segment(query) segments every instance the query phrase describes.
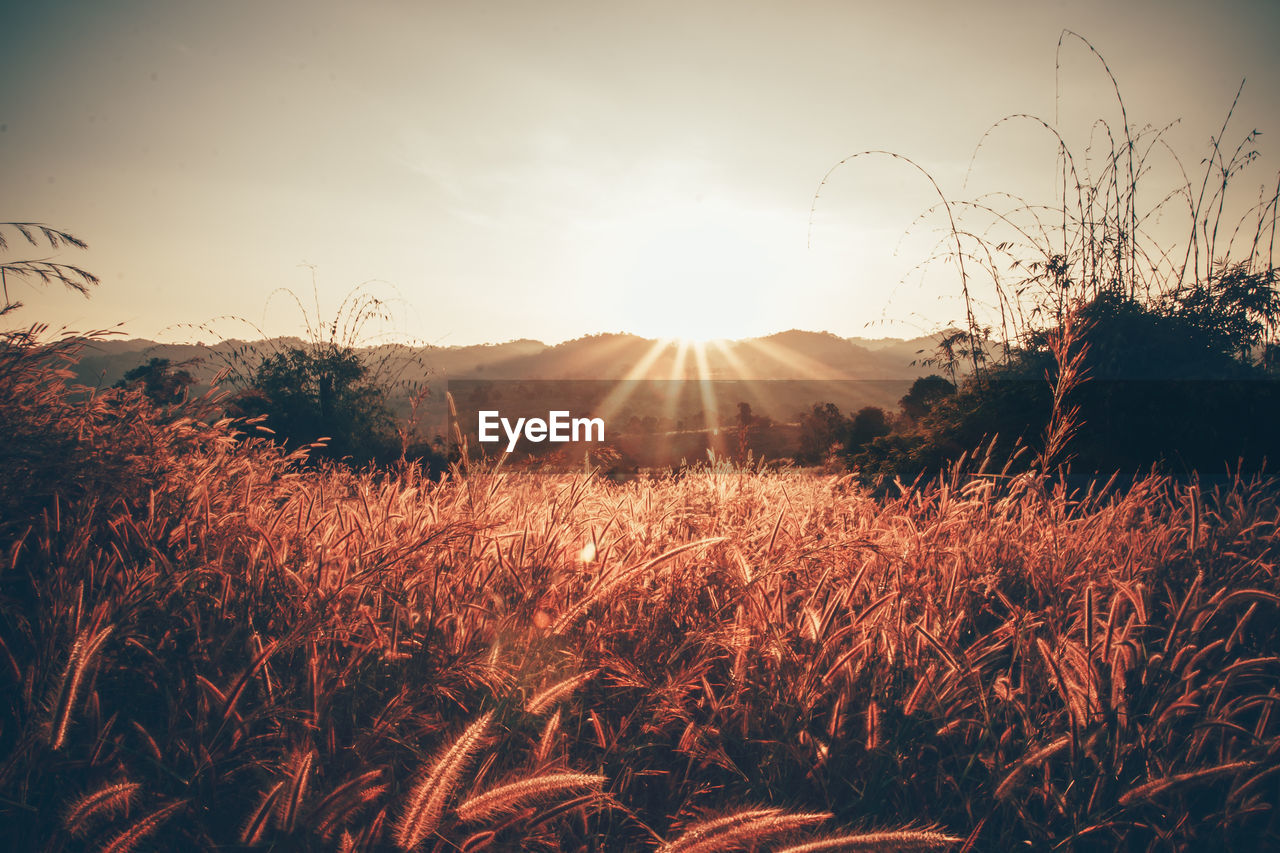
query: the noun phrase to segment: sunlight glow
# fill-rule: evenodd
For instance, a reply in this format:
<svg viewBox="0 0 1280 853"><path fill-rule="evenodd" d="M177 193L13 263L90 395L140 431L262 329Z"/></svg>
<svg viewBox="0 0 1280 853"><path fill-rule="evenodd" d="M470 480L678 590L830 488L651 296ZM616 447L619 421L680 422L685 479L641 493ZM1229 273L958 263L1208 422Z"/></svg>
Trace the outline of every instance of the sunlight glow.
<svg viewBox="0 0 1280 853"><path fill-rule="evenodd" d="M778 363L795 371L796 378L825 379L834 379L849 378L829 366L815 360L804 354L795 352L774 342L763 339L754 339L741 342L743 345Z"/></svg>
<svg viewBox="0 0 1280 853"><path fill-rule="evenodd" d="M623 306L629 330L644 336L701 341L723 338L738 338L765 332L761 325L769 321L768 305L778 298L780 267L776 257L777 234L762 217L724 208L713 211L694 206L670 208L635 224L617 255L627 264L620 272L626 295Z"/></svg>
<svg viewBox="0 0 1280 853"><path fill-rule="evenodd" d="M636 363L627 376L620 380L609 395L601 404L596 413L607 421L611 420L627 401L638 382L653 378L647 374L671 343L667 340L656 340L642 358Z"/></svg>
<svg viewBox="0 0 1280 853"><path fill-rule="evenodd" d="M662 415L676 421L681 385L694 382L706 420L702 425L714 436L724 427L736 425L736 413L721 409L721 404L745 402L757 413L776 410L777 401L770 382L761 378L760 371L742 360L743 353L756 356L776 366L763 369L766 375L776 375L778 365L796 378L839 380L853 378L775 341L764 339L743 340L736 351L721 340L701 341L684 338L667 338L654 341L625 377L617 382L594 413L608 420L614 418L640 390L640 383L654 381L668 382ZM732 383L731 391L717 390L717 381ZM717 394L734 393L732 400L718 400Z"/></svg>

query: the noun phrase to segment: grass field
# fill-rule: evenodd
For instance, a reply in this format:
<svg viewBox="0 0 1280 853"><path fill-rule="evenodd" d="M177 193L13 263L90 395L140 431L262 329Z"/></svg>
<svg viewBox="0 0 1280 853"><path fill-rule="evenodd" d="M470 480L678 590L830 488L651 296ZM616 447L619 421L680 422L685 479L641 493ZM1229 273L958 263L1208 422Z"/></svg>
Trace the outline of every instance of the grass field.
<svg viewBox="0 0 1280 853"><path fill-rule="evenodd" d="M228 426L155 410L135 394L76 398L63 387L49 348L13 339L0 355L0 424L5 432L0 500L0 831L14 850L654 850L705 853L714 850L1254 850L1280 845L1280 639L1276 488L1265 480L1240 481L1211 490L1153 475L1120 489L1102 484L1073 492L1036 473L1005 477L968 462L948 477L875 500L847 479L721 467L617 485L595 477L474 470L434 484L411 468L391 475L308 469L263 441L237 442Z"/></svg>

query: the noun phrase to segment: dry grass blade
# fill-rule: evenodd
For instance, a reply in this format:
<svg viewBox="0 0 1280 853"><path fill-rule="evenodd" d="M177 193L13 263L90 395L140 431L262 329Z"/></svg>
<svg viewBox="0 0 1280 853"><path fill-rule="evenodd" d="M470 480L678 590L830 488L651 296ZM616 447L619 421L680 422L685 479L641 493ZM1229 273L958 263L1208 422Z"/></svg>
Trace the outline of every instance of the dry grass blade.
<svg viewBox="0 0 1280 853"><path fill-rule="evenodd" d="M1045 746L1026 756L1014 766L997 788L994 795L996 799L1005 799L1010 793L1014 786L1024 773L1066 748L1071 742L1071 736L1063 735Z"/></svg>
<svg viewBox="0 0 1280 853"><path fill-rule="evenodd" d="M321 836L327 839L356 809L385 792L385 785L375 784L384 772L379 768L364 773L337 786L317 804L312 812L312 819L316 821L317 829Z"/></svg>
<svg viewBox="0 0 1280 853"><path fill-rule="evenodd" d="M421 780L410 792L394 832L394 841L401 850L408 851L415 848L438 827L443 818L448 801L455 793L464 770L478 749L486 730L494 715L490 710L469 725L455 741L439 757Z"/></svg>
<svg viewBox="0 0 1280 853"><path fill-rule="evenodd" d="M943 645L943 644L921 625L915 624L912 628L935 649L953 671L958 672L962 669L960 664L948 650Z"/></svg>
<svg viewBox="0 0 1280 853"><path fill-rule="evenodd" d="M563 613L552 627L551 634L559 634L595 603L626 584L639 575L681 554L696 548L725 541L727 537L717 536L686 543L671 549L652 559L631 568L621 570L597 581L593 588L578 602Z"/></svg>
<svg viewBox="0 0 1280 853"><path fill-rule="evenodd" d="M63 823L72 835L82 836L88 833L91 824L97 820L115 817L126 812L133 802L134 796L141 786L137 783L124 782L108 784L75 800L67 810Z"/></svg>
<svg viewBox="0 0 1280 853"><path fill-rule="evenodd" d="M270 818L277 800L285 785L285 781L278 781L264 793L257 806L247 819L242 829L240 837L241 843L251 847L260 843L269 824Z"/></svg>
<svg viewBox="0 0 1280 853"><path fill-rule="evenodd" d="M230 692L215 732L219 735L227 723L235 713L236 707L240 701L249 682L259 669L264 666L271 656L278 651L281 641L277 639L268 644L254 659L249 666L238 679Z"/></svg>
<svg viewBox="0 0 1280 853"><path fill-rule="evenodd" d="M173 815L188 804L186 800L180 800L160 808L137 820L134 824L111 839L100 849L100 853L129 853L134 850Z"/></svg>
<svg viewBox="0 0 1280 853"><path fill-rule="evenodd" d="M776 853L830 853L834 851L875 851L879 853L942 850L962 842L962 838L946 835L935 830L901 829L830 837L779 849Z"/></svg>
<svg viewBox="0 0 1280 853"><path fill-rule="evenodd" d="M817 825L830 819L832 815L826 813L788 814L779 808L747 810L698 823L686 829L679 837L662 848L660 853L710 853L737 849L796 830Z"/></svg>
<svg viewBox="0 0 1280 853"><path fill-rule="evenodd" d="M314 756L311 750L304 753L297 754L291 762L287 794L281 801L279 816L279 825L286 833L293 830L301 804L305 797Z"/></svg>
<svg viewBox="0 0 1280 853"><path fill-rule="evenodd" d="M538 776L513 782L469 798L457 807L456 812L459 820L466 822L476 822L499 814L511 812L535 801L570 793L580 793L583 789L601 793L608 779L604 776L578 773L557 773Z"/></svg>
<svg viewBox="0 0 1280 853"><path fill-rule="evenodd" d="M1239 761L1173 775L1150 781L1126 792L1119 798L1120 805L1125 806L1153 798L1176 788L1193 783L1206 782L1239 771L1256 767L1256 761Z"/></svg>
<svg viewBox="0 0 1280 853"><path fill-rule="evenodd" d="M572 676L549 686L530 698L526 705L525 709L528 713L537 715L545 712L558 702L572 694L579 687L595 676L598 670L591 670Z"/></svg>
<svg viewBox="0 0 1280 853"><path fill-rule="evenodd" d="M62 682L55 708L50 736L50 747L56 751L64 745L71 716L86 674L106 639L114 631L114 626L109 625L89 637L87 629L80 634L72 648Z"/></svg>
<svg viewBox="0 0 1280 853"><path fill-rule="evenodd" d="M557 740L560 730L562 715L561 710L557 709L555 713L548 719L544 727L534 754L535 760L540 763L546 761Z"/></svg>

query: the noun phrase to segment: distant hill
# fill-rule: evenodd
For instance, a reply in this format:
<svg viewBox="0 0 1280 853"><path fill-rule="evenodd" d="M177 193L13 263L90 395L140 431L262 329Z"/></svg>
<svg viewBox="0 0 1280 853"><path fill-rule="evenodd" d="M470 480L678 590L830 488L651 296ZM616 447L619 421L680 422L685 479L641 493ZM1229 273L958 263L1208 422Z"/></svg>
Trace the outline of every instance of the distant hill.
<svg viewBox="0 0 1280 853"><path fill-rule="evenodd" d="M928 337L911 340L844 338L830 333L791 330L763 337L686 347L627 334L595 334L553 345L525 339L496 344L416 348L382 346L365 349L371 360L384 366L398 389L425 382L432 389L428 411L441 408L447 383L465 380L681 380L712 379L719 385L726 408L747 401L757 413L785 421L818 402L834 402L846 412L867 404L892 410L913 379L934 371L918 363L933 346ZM90 387L110 387L132 369L157 356L192 372L202 391L227 366L255 364L259 354L302 343L295 337L260 341L229 340L214 345L164 344L144 339L87 341L75 371L79 382ZM396 408L407 408L402 398Z"/></svg>
<svg viewBox="0 0 1280 853"><path fill-rule="evenodd" d="M653 340L629 334L598 334L550 345L529 338L496 344L439 347L429 346L407 351L422 365L421 378L586 379L618 379L626 377L649 356L644 377L665 379L701 375L699 357L690 349L681 357L679 346L669 343L660 349ZM932 339L881 339L843 338L829 333L792 330L764 337L714 343L704 346L705 371L713 378L776 379L910 379L930 371L917 363L932 346ZM295 337L252 342L231 340L212 345L158 343L147 339L106 339L87 341L75 373L79 382L94 387L110 386L131 369L153 357L166 358L175 364L191 362L187 368L207 382L238 352L265 351L302 343ZM370 351L392 353L392 347L367 347Z"/></svg>

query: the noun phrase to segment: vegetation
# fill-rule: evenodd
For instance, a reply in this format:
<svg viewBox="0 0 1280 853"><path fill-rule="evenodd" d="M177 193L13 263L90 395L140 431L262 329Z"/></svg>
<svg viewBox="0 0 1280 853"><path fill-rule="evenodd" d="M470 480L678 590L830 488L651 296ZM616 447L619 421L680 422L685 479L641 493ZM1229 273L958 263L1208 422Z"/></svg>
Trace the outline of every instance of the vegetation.
<svg viewBox="0 0 1280 853"><path fill-rule="evenodd" d="M1236 218L1227 201L1234 182L1258 157L1256 132L1247 133L1234 150L1223 141L1236 107L1234 103L1211 146L1198 187L1163 137L1168 129L1132 126L1116 78L1091 43L1064 30L1057 50L1077 44L1093 54L1113 83L1121 127L1097 120L1084 153L1071 151L1060 128L1032 115L1010 115L995 123L974 152L977 159L988 136L1012 124L1028 124L1052 138L1057 150L1062 197L1048 207L1005 192L963 201L950 200L924 168L899 154L869 150L846 158L828 173L860 158L885 154L923 174L941 199L932 211L946 216L934 258L955 265L965 307L965 328L942 332L930 364L942 368L959 392L922 412L914 399L903 399L904 415L893 434L876 440L851 460L865 482L887 488L895 478L934 476L981 445L997 465L1048 470L1068 463L1085 477L1119 472L1131 478L1156 466L1179 475L1218 475L1228 468L1261 471L1280 449L1271 425L1280 414L1280 385L1275 374L1280 305L1274 247L1280 204L1280 179ZM1168 239L1170 207L1186 204L1181 242ZM1170 187L1149 187L1161 166L1181 177Z"/></svg>
<svg viewBox="0 0 1280 853"><path fill-rule="evenodd" d="M188 390L195 382L190 372L182 368L175 369L168 358L152 357L145 363L126 372L124 377L114 386L118 388L139 388L155 404L161 406L179 404L185 397Z"/></svg>
<svg viewBox="0 0 1280 853"><path fill-rule="evenodd" d="M848 459L876 439L888 434L891 429L891 418L881 407L865 406L849 417L844 416L836 405L829 403L813 404L811 411L801 416L799 426L799 446L795 458L796 462L809 465L820 464L837 457Z"/></svg>
<svg viewBox="0 0 1280 853"><path fill-rule="evenodd" d="M10 281L37 281L42 284L59 283L76 292L87 295L91 287L99 284L99 278L77 266L43 259L12 259L0 261L0 290L3 300L0 310L0 317L19 309L22 303L11 299ZM9 242L14 232L28 245L37 248L44 244L55 250L65 246L83 249L88 247L82 240L68 233L38 222L0 222L0 252L9 249Z"/></svg>
<svg viewBox="0 0 1280 853"><path fill-rule="evenodd" d="M315 450L318 454L335 460L349 458L358 463L380 462L385 464L398 456L401 448L396 438L394 422L386 400L386 388L370 380L370 371L352 347L325 344L312 346L290 346L265 356L253 370L248 385L234 400L234 412L241 417L264 416L265 425L289 448L324 442Z"/></svg>
<svg viewBox="0 0 1280 853"><path fill-rule="evenodd" d="M283 287L273 292L267 303L279 295L296 305L306 334L303 338L269 339L257 326L241 317L219 317L250 328L259 340L211 349L210 359L221 366L220 380L234 391L224 409L228 416L255 423L257 436L264 433L289 450L309 448L308 459L344 462L354 466L388 466L401 461L418 461L438 476L448 464L439 445L418 433L419 408L428 396L428 387L419 379L428 373L421 357L421 349L408 344L382 342L369 328L394 321L387 300L374 294L371 282L349 290L331 319L321 316L318 290L313 279L314 308L309 311L297 293ZM195 327L204 335L220 336L215 323Z"/></svg>
<svg viewBox="0 0 1280 853"><path fill-rule="evenodd" d="M1280 439L1272 425L1280 420L1280 383L1270 365L1250 357L1263 347L1245 344L1208 321L1194 303L1202 297L1190 292L1154 308L1117 294L1102 293L1075 311L1072 321L1082 325L1073 369L1083 376L1058 401L1082 427L1071 435L1064 456L1078 472L1135 476L1156 466L1176 475L1220 476L1229 467L1261 472L1269 459L1280 458ZM1027 466L1044 451L1055 406L1054 396L1058 361L1047 333L988 369L982 381L969 379L956 394L939 399L917 417L901 420L897 433L872 443L851 462L869 482L936 474L965 452L995 440L992 450L999 465L1021 454L1016 465ZM1224 315L1224 325L1252 322L1245 313ZM914 402L904 398L903 411Z"/></svg>
<svg viewBox="0 0 1280 853"><path fill-rule="evenodd" d="M18 849L251 848L401 850L705 850L986 849L1247 849L1280 840L1273 790L1280 742L1276 491L1264 481L1239 479L1214 491L1148 476L1129 487L1072 494L1033 473L1001 479L970 468L880 502L846 480L721 467L619 486L590 477L485 472L435 483L409 469L394 478L337 467L306 467L265 440L235 441L230 424L171 417L135 391L71 398L50 359L59 353L19 335L0 351L0 389L10 460L27 460L24 474L4 478L0 631L6 704L0 724L0 824Z"/></svg>
<svg viewBox="0 0 1280 853"><path fill-rule="evenodd" d="M1247 259L1228 262L1215 250L1220 196L1191 200L1195 226L1181 273L1142 247L1133 186L1144 162L1127 125L1103 180L1075 180L1082 201L1063 222L1063 249L1021 264L1023 288L1043 286L1042 299L997 301L1017 333L995 337L977 321L980 303L963 274L969 328L943 340L945 378L923 378L904 396L896 430L882 410L815 406L806 424L814 453L841 443L860 466L895 458L937 475L868 491L854 479L720 463L618 486L586 473L533 476L465 462L439 481L408 460L394 471L345 466L308 444L326 431L330 457L357 458L356 439L387 434L379 385L335 331L253 363L250 386L280 444L171 393L169 365L151 363L124 388L93 394L66 386L72 344L41 343L41 328L0 336L0 689L12 700L0 707L0 836L20 850L259 849L370 851L556 851L1133 850L1271 849L1280 846L1280 691L1280 488L1241 466L1225 483L1147 472L1077 481L1061 476L1067 459L1106 470L1206 447L1205 465L1228 447L1261 466L1270 439L1238 420L1211 445L1200 426L1226 430L1211 408L1240 419L1249 384L1274 365L1274 266L1260 248L1277 204L1263 205ZM957 260L976 255L946 202ZM743 404L738 416L739 449L763 423ZM1211 164L1225 184L1239 163L1216 146ZM1214 381L1180 398L1189 377ZM1198 429L1179 439L1178 416ZM1079 177L1064 148L1064 175Z"/></svg>

